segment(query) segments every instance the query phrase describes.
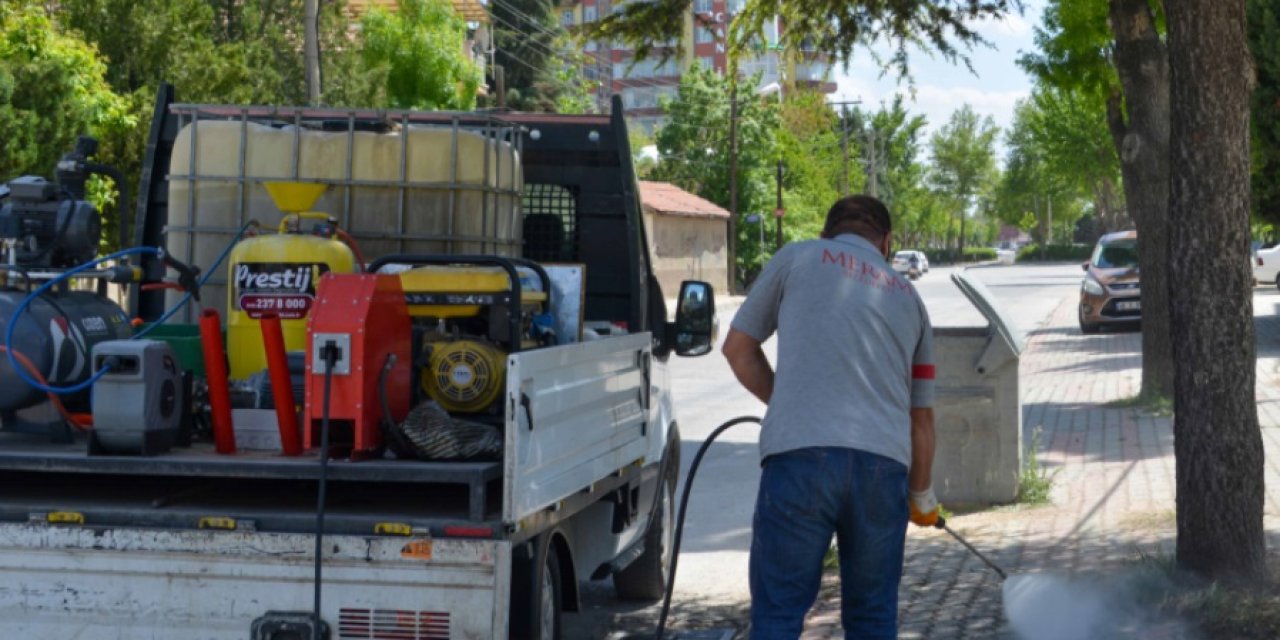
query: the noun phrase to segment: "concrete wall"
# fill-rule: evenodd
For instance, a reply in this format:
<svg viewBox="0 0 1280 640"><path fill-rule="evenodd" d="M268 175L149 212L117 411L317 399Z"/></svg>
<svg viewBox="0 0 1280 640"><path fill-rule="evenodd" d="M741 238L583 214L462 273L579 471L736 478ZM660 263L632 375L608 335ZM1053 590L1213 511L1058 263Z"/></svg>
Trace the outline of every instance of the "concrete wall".
<svg viewBox="0 0 1280 640"><path fill-rule="evenodd" d="M1002 337L984 327L976 328L943 328L935 330L935 357L937 369L937 400L935 406L937 445L933 470L933 485L941 503L1010 503L1016 498L1022 458L1022 414L1018 381L1018 360Z"/></svg>
<svg viewBox="0 0 1280 640"><path fill-rule="evenodd" d="M644 218L655 274L661 284L664 295L669 299L673 299L678 295L680 283L684 280L702 280L712 284L718 296L726 295L728 281L726 235L727 220L720 218L709 218L663 215L645 211Z"/></svg>

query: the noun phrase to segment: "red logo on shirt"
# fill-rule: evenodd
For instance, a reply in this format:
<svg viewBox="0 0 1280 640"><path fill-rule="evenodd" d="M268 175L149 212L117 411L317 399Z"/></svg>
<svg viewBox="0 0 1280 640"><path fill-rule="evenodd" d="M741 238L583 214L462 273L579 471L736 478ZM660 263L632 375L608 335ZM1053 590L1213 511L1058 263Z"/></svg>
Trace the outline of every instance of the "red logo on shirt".
<svg viewBox="0 0 1280 640"><path fill-rule="evenodd" d="M846 278L852 278L865 285L886 291L898 293L910 290L910 284L895 274L891 274L874 264L857 258L842 251L833 254L829 249L823 247L822 264L829 264L841 266Z"/></svg>

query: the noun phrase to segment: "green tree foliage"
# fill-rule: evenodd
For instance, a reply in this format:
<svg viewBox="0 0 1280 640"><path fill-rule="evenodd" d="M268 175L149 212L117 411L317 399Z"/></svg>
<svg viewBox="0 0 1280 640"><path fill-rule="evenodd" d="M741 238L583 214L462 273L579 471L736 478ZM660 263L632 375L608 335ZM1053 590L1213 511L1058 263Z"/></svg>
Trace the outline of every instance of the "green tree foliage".
<svg viewBox="0 0 1280 640"><path fill-rule="evenodd" d="M1252 201L1254 214L1268 223L1280 223L1280 45L1280 8L1271 0L1248 0L1248 33L1257 79L1252 101L1253 152Z"/></svg>
<svg viewBox="0 0 1280 640"><path fill-rule="evenodd" d="M1055 0L1045 7L1041 25L1034 29L1037 51L1025 53L1019 58L1019 64L1041 83L1056 87L1083 90L1104 98L1119 91L1119 80L1113 64L1113 39L1108 22L1108 0Z"/></svg>
<svg viewBox="0 0 1280 640"><path fill-rule="evenodd" d="M785 216L784 221L784 242L814 238L820 233L827 211L840 194L843 159L837 115L825 101L825 95L814 91L798 91L785 96L781 104L779 128L777 135L780 157L784 165L783 180ZM852 147L850 166L855 179L854 188L861 182L857 173L856 147ZM766 206L759 212L768 214L774 207ZM766 246L763 254L771 254L774 246Z"/></svg>
<svg viewBox="0 0 1280 640"><path fill-rule="evenodd" d="M1073 224L1090 208L1106 231L1129 227L1120 203L1118 162L1106 127L1104 107L1096 95L1085 91L1038 87L1029 98L1017 104L1013 125L1006 135L1008 150L1005 168L995 192L994 213L1005 224L1021 225L1029 214L1036 222L1030 231L1040 244L1045 241L1051 223L1056 227ZM1055 243L1071 240L1056 230L1051 235Z"/></svg>
<svg viewBox="0 0 1280 640"><path fill-rule="evenodd" d="M988 190L997 174L994 144L999 131L991 117L981 118L967 103L953 113L947 124L932 136L930 143L933 165L931 179L936 189L949 198L960 221L957 246L962 253L969 233L967 219L977 208L977 197Z"/></svg>
<svg viewBox="0 0 1280 640"><path fill-rule="evenodd" d="M106 81L107 67L94 48L66 32L47 16L42 6L36 2L0 3L0 141L0 176L9 177L22 174L50 175L58 158L72 147L77 136L86 133L100 137L115 136L136 126L136 118L128 111L127 102L114 92ZM107 225L113 224L114 215L108 215ZM104 204L102 197L97 199L99 205ZM97 188L96 193L110 193Z"/></svg>
<svg viewBox="0 0 1280 640"><path fill-rule="evenodd" d="M420 109L470 109L474 107L476 93L482 79L480 70L465 51L466 25L445 0L397 0L397 9L394 13L372 6L361 20L362 43L360 51L367 69L387 68L387 101L392 107Z"/></svg>
<svg viewBox="0 0 1280 640"><path fill-rule="evenodd" d="M866 46L877 58L887 43L890 54L884 62L906 74L910 45L930 47L948 59L966 59L961 50L985 42L973 27L978 19L1001 16L1022 8L1019 0L747 0L730 29L730 47L736 53L750 49L763 33L765 23L780 16L788 27L781 35L781 45L785 50L800 51L810 46L844 60L851 58L855 47ZM606 40L620 40L642 57L649 55L663 42L681 37L693 0L655 0L651 2L632 2L588 28L591 37Z"/></svg>
<svg viewBox="0 0 1280 640"><path fill-rule="evenodd" d="M243 2L210 2L206 0L64 0L57 5L56 19L97 47L109 61L108 79L118 93L141 93L136 103L149 106L160 82L173 83L182 101L239 104L303 104L306 100L302 63L302 0L251 0ZM348 30L351 21L344 1L323 3L320 20L325 102L374 106L387 75L375 69L360 68Z"/></svg>
<svg viewBox="0 0 1280 640"><path fill-rule="evenodd" d="M730 147L729 142L730 92L729 79L715 72L695 64L682 78L676 98L663 104L668 120L655 134L660 160L650 176L655 180L671 182L684 189L727 208L729 204ZM779 116L775 101L748 95L738 95L738 210L742 219L748 214L773 211L774 175L778 154L775 136L779 126ZM749 275L767 259L766 254L759 250L758 229L738 220L738 267Z"/></svg>
<svg viewBox="0 0 1280 640"><path fill-rule="evenodd" d="M863 149L859 156L863 163L870 163L869 143L874 136L877 195L888 205L894 218L895 232L899 244L904 247L926 247L945 233L946 217L937 195L930 190L927 181L928 168L920 159L923 130L927 123L923 116L909 114L900 95L890 104L881 104L877 111L851 110L841 125L850 132L851 140L857 140Z"/></svg>

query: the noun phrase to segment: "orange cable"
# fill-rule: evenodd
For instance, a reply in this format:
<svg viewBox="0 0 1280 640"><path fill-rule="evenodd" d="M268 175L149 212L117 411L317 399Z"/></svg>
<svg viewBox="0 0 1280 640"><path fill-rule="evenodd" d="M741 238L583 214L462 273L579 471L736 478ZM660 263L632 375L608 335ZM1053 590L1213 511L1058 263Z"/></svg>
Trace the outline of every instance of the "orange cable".
<svg viewBox="0 0 1280 640"><path fill-rule="evenodd" d="M47 392L48 398L64 420L83 432L87 432L90 426L79 421L76 416L67 410L57 395L51 392ZM50 386L47 380L30 359L21 352L15 349L12 354L40 384L46 387ZM0 344L0 354L7 352L7 348Z"/></svg>

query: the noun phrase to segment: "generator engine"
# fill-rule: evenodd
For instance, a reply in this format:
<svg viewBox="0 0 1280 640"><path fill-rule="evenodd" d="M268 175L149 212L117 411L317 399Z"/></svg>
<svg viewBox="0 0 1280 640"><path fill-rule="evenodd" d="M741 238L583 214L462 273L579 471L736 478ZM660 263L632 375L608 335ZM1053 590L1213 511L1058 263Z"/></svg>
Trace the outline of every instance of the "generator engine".
<svg viewBox="0 0 1280 640"><path fill-rule="evenodd" d="M57 167L58 182L50 182L38 176L22 176L8 182L8 200L0 208L0 240L4 242L5 263L26 268L70 268L95 258L101 237L102 227L99 211L85 199L84 185L89 173L118 173L112 169L87 161L97 148L97 141L82 135L75 149L64 156Z"/></svg>
<svg viewBox="0 0 1280 640"><path fill-rule="evenodd" d="M119 171L90 161L98 145L92 137L80 136L74 149L63 156L56 167L57 183L35 176L22 176L0 185L0 266L5 280L0 289L0 332L4 332L19 305L33 287L61 272L95 258L103 231L98 210L85 199L85 183L92 173L111 176L120 190L124 188ZM94 373L89 355L98 343L128 338L133 333L125 311L111 299L85 290L52 290L32 302L14 328L13 348L53 385L75 385ZM0 427L20 424L14 413L46 402L46 395L23 382L15 370L0 356ZM61 401L72 411L81 412L88 408L89 391L64 396ZM115 267L116 283L132 276L128 267ZM128 200L123 190L118 193L121 202Z"/></svg>
<svg viewBox="0 0 1280 640"><path fill-rule="evenodd" d="M509 352L556 344L548 313L550 284L544 270L534 263L502 258L476 258L488 264L437 264L418 266L399 274L414 325L416 394L431 398L450 413L482 414L496 412L506 383L506 357ZM518 286L511 285L512 272L518 275Z"/></svg>

